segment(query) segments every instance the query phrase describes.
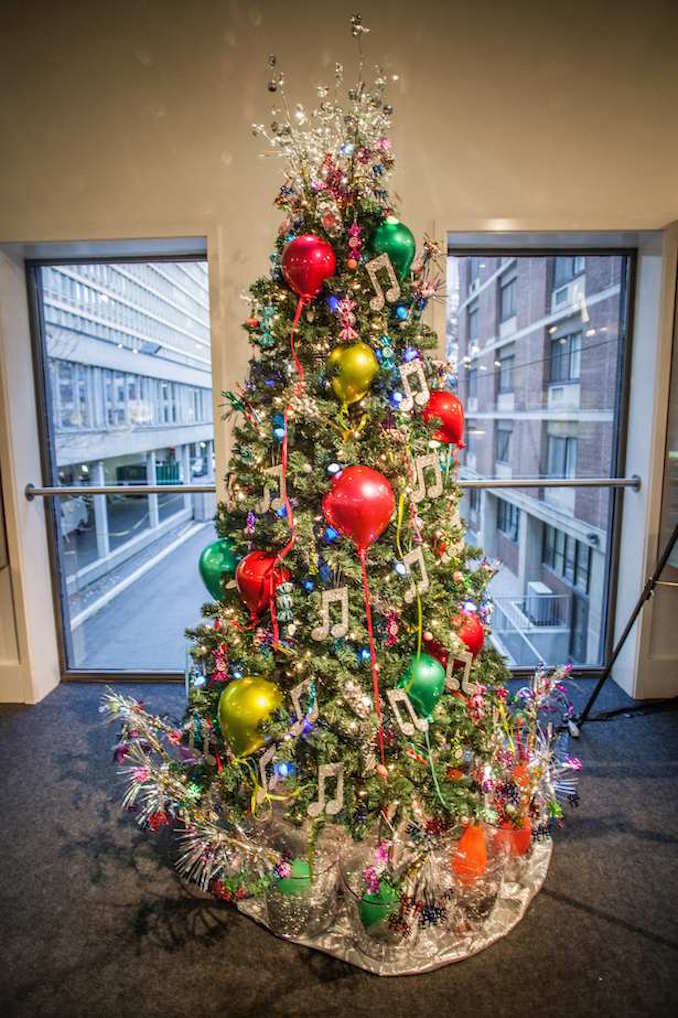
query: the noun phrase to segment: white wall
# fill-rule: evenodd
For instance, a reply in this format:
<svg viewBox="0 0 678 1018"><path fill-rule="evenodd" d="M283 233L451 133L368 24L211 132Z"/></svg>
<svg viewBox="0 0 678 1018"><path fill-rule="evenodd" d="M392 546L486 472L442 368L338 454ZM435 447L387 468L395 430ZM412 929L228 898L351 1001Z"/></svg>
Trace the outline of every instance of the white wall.
<svg viewBox="0 0 678 1018"><path fill-rule="evenodd" d="M216 342L213 367L215 397L243 374L249 351L239 324L247 312L239 294L264 270L279 216L272 205L282 166L258 157L261 144L250 136L250 122L268 120L266 55L273 50L286 70L291 97L312 102L315 84L330 77L337 58L353 69L355 47L347 26L354 2L315 6L299 0L252 2L213 0L120 0L114 5L9 1L0 51L4 85L0 122L5 154L0 162L0 242L35 243L177 236L207 237L210 266L211 315ZM623 0L563 0L558 4L423 0L415 6L402 0L367 0L359 6L372 31L365 39L369 64L380 60L401 75L392 97L396 112L393 140L399 162L394 187L403 199L403 218L417 231L444 239L447 230L572 230L661 228L678 215L675 168L678 163L678 133L673 129L678 79L673 37L678 16L671 0L642 6ZM23 372L23 391L5 405L3 425L12 434L2 447L3 482L13 524L10 546L15 582L28 592L24 551L30 546L38 571L42 613L32 621L44 637L42 679L24 655L22 689L0 669L0 698L36 699L56 677L50 600L42 571L46 556L40 506L23 502L22 482L38 478L30 378ZM20 302L24 284L19 267L6 269L5 301ZM15 316L14 341L24 357L28 348L27 323ZM217 473L225 472L225 430L216 428ZM31 621L32 599L19 593L19 630ZM12 609L5 591L0 607L4 619ZM31 446L32 456L20 459L22 445Z"/></svg>

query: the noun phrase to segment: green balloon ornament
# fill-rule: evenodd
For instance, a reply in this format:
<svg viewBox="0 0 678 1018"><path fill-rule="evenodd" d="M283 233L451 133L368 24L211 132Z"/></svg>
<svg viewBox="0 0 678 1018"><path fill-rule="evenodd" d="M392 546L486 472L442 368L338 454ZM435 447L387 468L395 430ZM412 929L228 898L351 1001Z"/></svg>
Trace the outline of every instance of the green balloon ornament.
<svg viewBox="0 0 678 1018"><path fill-rule="evenodd" d="M420 717L429 718L442 694L445 687L446 673L441 663L430 655L423 653L421 655L413 657L408 670L398 683L398 687L405 690Z"/></svg>
<svg viewBox="0 0 678 1018"><path fill-rule="evenodd" d="M245 676L232 682L222 691L218 705L218 718L222 735L236 757L241 758L251 754L264 745L265 739L260 729L260 723L268 719L278 707L282 705L283 699L279 688L272 682L259 676Z"/></svg>
<svg viewBox="0 0 678 1018"><path fill-rule="evenodd" d="M393 216L387 216L376 229L371 238L370 245L375 254L386 253L401 281L408 276L416 252L416 241L410 229Z"/></svg>
<svg viewBox="0 0 678 1018"><path fill-rule="evenodd" d="M229 579L234 576L238 559L235 555L231 541L227 538L221 538L211 543L202 550L198 563L200 575L208 591L215 600L220 601L224 598L224 590L221 582L223 577Z"/></svg>
<svg viewBox="0 0 678 1018"><path fill-rule="evenodd" d="M289 896L300 896L305 894L311 886L311 872L309 864L306 859L296 858L291 861L290 867L291 869L289 876L281 877L276 880L276 888L283 894Z"/></svg>
<svg viewBox="0 0 678 1018"><path fill-rule="evenodd" d="M358 904L359 915L363 926L367 929L388 918L399 910L400 894L386 879L380 879L378 892L372 893L365 893Z"/></svg>

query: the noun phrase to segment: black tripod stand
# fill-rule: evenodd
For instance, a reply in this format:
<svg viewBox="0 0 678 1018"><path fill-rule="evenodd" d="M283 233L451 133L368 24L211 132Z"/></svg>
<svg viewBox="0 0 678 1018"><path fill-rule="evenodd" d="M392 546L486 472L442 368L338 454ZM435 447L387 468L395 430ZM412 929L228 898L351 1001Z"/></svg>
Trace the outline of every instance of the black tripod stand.
<svg viewBox="0 0 678 1018"><path fill-rule="evenodd" d="M644 604L648 601L654 592L662 572L678 539L678 522L657 562L654 572L646 581L642 591L629 617L622 633L614 648L602 674L588 700L583 710L575 720L571 720L568 725L571 735L577 737L582 726L587 720L591 710L608 678L637 617L640 613Z"/></svg>

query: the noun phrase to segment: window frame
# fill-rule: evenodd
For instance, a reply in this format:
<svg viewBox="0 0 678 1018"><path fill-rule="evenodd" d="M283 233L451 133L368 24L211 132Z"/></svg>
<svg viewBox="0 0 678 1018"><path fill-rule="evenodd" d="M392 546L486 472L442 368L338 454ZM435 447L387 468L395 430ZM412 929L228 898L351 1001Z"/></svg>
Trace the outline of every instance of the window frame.
<svg viewBox="0 0 678 1018"><path fill-rule="evenodd" d="M567 235L522 231L505 233L458 232L452 230L448 232L447 255L460 258L478 256L482 259L493 258L554 258L573 249L584 259L588 257L611 256L621 258L619 325L618 339L620 350L614 378L609 381L614 388L615 426L610 461L610 476L624 476L626 466L632 359L635 339L633 326L636 293L638 246L629 245L620 234L611 234L612 243L600 243L600 235L584 231ZM576 674L586 677L600 677L613 648L621 539L621 526L624 489L609 488L607 523L608 546L601 621L600 664L576 666ZM516 667L511 672L517 677L529 677L531 669ZM553 292L554 271L550 271L549 292Z"/></svg>
<svg viewBox="0 0 678 1018"><path fill-rule="evenodd" d="M61 255L64 245L59 245L59 255L54 257L27 258L25 262L25 270L33 366L33 379L36 402L40 460L42 476L50 479L56 459L54 428L50 430L49 421L56 421L49 379L49 360L44 340L46 328L42 295L41 270L50 266L85 264L106 267L114 263L157 263L202 262L209 268L206 239L193 237L190 242L177 238L159 242L151 241L142 254L120 254L120 250L128 247L128 242L111 242L111 253L99 253L104 245L97 246L97 253L86 257L80 253L67 256ZM65 604L65 590L60 580L59 539L57 516L61 500L57 498L45 501L51 587L61 682L130 683L185 683L184 671L121 671L117 669L88 670L71 666L68 661L68 638L64 628L68 613ZM94 367L92 385L99 387L100 399L93 402L95 410L98 404L104 420L92 419L94 428L106 427L107 413L103 367ZM215 367L218 363L216 337L213 329L210 336L210 349L213 385ZM124 342L124 335L109 324L109 342ZM154 398L152 402L153 416L150 426L158 422L155 416L157 409ZM215 427L213 441L216 447L220 430ZM133 242L136 249L146 246ZM78 328L75 321L70 327Z"/></svg>

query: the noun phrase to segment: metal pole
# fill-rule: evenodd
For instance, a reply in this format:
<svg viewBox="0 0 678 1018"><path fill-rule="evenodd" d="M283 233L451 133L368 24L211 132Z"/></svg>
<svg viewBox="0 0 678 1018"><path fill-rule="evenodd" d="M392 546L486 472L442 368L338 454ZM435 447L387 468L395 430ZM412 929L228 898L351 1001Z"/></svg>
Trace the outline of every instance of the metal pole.
<svg viewBox="0 0 678 1018"><path fill-rule="evenodd" d="M459 479L455 482L459 487L467 489L482 489L559 488L628 488L638 491L641 486L641 479L636 475L629 478L512 478ZM29 501L37 497L62 497L74 495L124 494L131 495L142 495L172 492L187 494L204 492L216 493L216 485L212 483L185 485L178 484L157 485L147 484L143 485L59 486L39 486L28 483L25 489L25 496Z"/></svg>
<svg viewBox="0 0 678 1018"><path fill-rule="evenodd" d="M653 573L646 581L641 593L603 671L583 710L574 723L570 725L570 731L576 737L579 733L611 672L613 667L634 624L644 605L651 597L659 581L660 576L670 556L678 537L678 523L677 523L658 561Z"/></svg>

